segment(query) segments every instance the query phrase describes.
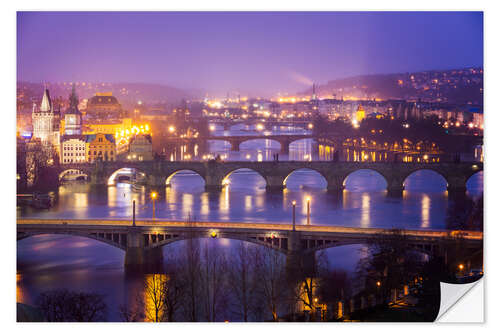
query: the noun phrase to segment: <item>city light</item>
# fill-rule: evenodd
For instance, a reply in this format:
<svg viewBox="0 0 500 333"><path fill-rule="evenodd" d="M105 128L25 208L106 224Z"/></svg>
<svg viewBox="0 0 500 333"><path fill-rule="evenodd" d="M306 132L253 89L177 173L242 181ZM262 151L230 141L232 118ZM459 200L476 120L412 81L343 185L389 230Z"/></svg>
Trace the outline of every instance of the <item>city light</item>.
<svg viewBox="0 0 500 333"><path fill-rule="evenodd" d="M157 192L151 192L151 197L153 200L157 198Z"/></svg>
<svg viewBox="0 0 500 333"><path fill-rule="evenodd" d="M173 133L175 131L175 127L171 125L171 127L170 125L168 129L170 133Z"/></svg>
<svg viewBox="0 0 500 333"><path fill-rule="evenodd" d="M215 125L210 125L209 128L210 131L215 131L216 128Z"/></svg>
<svg viewBox="0 0 500 333"><path fill-rule="evenodd" d="M259 131L262 131L264 129L264 125L263 125L259 123L259 124L256 125L256 129Z"/></svg>
<svg viewBox="0 0 500 333"><path fill-rule="evenodd" d="M212 231L210 235L212 239L213 238L216 238L217 236L217 235L216 231Z"/></svg>
<svg viewBox="0 0 500 333"><path fill-rule="evenodd" d="M308 124L308 129L313 129L314 125L311 123Z"/></svg>

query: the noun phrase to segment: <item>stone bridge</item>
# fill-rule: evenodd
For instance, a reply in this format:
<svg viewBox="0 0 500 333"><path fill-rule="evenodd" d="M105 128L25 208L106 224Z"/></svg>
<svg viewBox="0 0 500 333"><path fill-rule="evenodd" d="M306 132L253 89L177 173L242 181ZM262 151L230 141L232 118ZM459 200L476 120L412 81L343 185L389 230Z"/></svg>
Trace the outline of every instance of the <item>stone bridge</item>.
<svg viewBox="0 0 500 333"><path fill-rule="evenodd" d="M188 143L198 143L209 140L212 141L220 141L229 142L231 146L231 151L240 151L240 144L247 141L254 140L271 140L280 143L280 152L283 154L289 154L290 144L296 141L303 139L310 139L314 136L306 134L304 135L296 134L298 135L249 135L227 136L212 136L196 138L174 138L170 139L170 142L175 142L187 144Z"/></svg>
<svg viewBox="0 0 500 333"><path fill-rule="evenodd" d="M431 170L439 174L446 180L448 192L465 193L467 180L476 173L483 170L483 164L470 162L456 163L408 163L396 162L392 163L382 162L345 162L323 161L268 161L264 162L232 161L222 162L210 161L206 162L186 161L171 162L162 160L160 161L134 162L125 161L73 164L59 165L57 171L61 174L67 170L78 170L88 175L92 184L108 184L108 180L113 173L122 168L133 168L147 175L147 185L160 187L169 186L173 176L180 171L187 170L195 172L204 179L206 190L221 190L227 182L227 178L235 171L241 169L249 169L258 173L266 182L266 190L281 190L285 188L288 177L295 171L303 169L314 170L325 178L328 191L342 191L347 177L353 172L364 169L374 170L386 180L388 192L392 194L402 194L406 178L418 170Z"/></svg>
<svg viewBox="0 0 500 333"><path fill-rule="evenodd" d="M394 230L386 229L338 227L334 226L323 226L251 223L215 222L182 222L151 220L105 220L23 219L17 219L17 240L40 234L64 234L91 238L111 245L125 251L125 267L136 270L154 267L163 262L162 247L177 241L195 238L224 238L245 241L264 246L285 254L290 265L305 264L310 266L314 264L314 255L316 251L333 247L354 244L367 244L378 241L384 241ZM404 238L409 248L431 255L442 255L448 243L457 240L458 231L405 230L398 233ZM483 233L476 231L459 232L465 247L475 250L482 249Z"/></svg>
<svg viewBox="0 0 500 333"><path fill-rule="evenodd" d="M297 120L275 120L267 118L246 118L248 119L234 120L209 120L209 124L215 124L223 126L224 130L230 130L232 126L235 126L241 124L247 125L249 126L259 124L263 125L264 127L279 126L289 126L298 127L306 129L310 129L309 124L313 124L313 119Z"/></svg>

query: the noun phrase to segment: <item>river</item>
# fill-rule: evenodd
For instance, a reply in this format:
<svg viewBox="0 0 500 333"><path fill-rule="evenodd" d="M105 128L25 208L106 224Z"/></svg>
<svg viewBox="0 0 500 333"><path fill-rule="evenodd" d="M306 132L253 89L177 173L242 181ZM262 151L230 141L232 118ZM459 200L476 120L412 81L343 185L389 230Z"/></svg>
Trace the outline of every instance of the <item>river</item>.
<svg viewBox="0 0 500 333"><path fill-rule="evenodd" d="M291 223L291 201L297 201L297 224L306 224L306 203L309 197L311 201L311 224L369 227L420 229L446 229L446 213L449 203L445 180L435 172L423 170L412 174L406 181L403 196L399 198L388 197L385 190L385 180L374 171L361 170L350 175L346 181L346 188L340 196L328 193L326 189L326 181L316 172L306 169L293 172L287 180L287 188L281 193L266 193L265 182L256 172L248 170L235 171L229 178L229 185L219 193L204 192L203 178L193 173L183 171L175 175L166 191L155 203L156 218L177 220ZM33 305L40 292L57 288L98 292L106 295L110 320L120 320L117 308L127 300L136 282L124 274L123 265L124 253L118 249L91 239L59 235L38 235L17 242L17 301ZM59 186L56 205L48 210L36 210L26 207L17 207L17 217L60 218L130 218L132 214L132 199L137 201L137 218L150 218L152 214L152 203L147 189L135 190L129 184L119 183L113 186L94 188L84 183L69 183ZM272 160L274 154L279 152L279 144L268 140L254 140L242 144L239 152L230 152L227 143L216 141L210 143L210 154L226 155L228 160ZM364 245L352 245L326 250L332 266L352 274L360 257L360 248ZM304 160L312 156L311 139L304 139L292 144L290 148L290 156L280 156L280 160ZM469 194L474 199L483 193L483 172L472 176L467 185ZM217 129L214 135L248 135L255 132L253 128L241 126L232 128L230 132ZM274 128L269 134L308 133L304 130L290 128ZM238 241L219 239L210 241L218 242L230 253Z"/></svg>

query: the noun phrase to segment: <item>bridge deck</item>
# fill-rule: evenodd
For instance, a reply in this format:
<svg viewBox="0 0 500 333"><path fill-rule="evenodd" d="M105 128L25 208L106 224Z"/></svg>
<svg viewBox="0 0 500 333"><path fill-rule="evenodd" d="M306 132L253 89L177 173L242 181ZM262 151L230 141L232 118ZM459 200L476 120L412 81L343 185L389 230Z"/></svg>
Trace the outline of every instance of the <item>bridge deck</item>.
<svg viewBox="0 0 500 333"><path fill-rule="evenodd" d="M178 228L227 229L256 232L261 231L292 231L292 224L286 224L252 223L230 222L193 222L179 221L157 220L147 220L136 220L136 227ZM93 227L97 226L101 227L132 227L132 220L97 219L17 219L17 226L44 226L51 227L66 226ZM296 230L305 233L318 233L339 234L366 237L368 238L386 233L390 233L394 229L374 228L362 228L335 226L317 225L296 225ZM483 233L479 231L428 230L401 230L402 235L419 238L445 238L460 235L465 239L473 241L483 240Z"/></svg>

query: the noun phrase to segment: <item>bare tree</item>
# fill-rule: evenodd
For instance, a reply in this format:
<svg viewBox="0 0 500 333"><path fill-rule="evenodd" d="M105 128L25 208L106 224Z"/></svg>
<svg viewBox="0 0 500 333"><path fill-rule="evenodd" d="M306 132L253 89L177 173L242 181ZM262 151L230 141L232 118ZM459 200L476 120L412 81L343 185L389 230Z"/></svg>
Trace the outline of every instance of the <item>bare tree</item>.
<svg viewBox="0 0 500 333"><path fill-rule="evenodd" d="M165 304L166 297L165 292L166 294L167 286L166 288L168 277L164 274L149 274L145 276L144 283L145 311L146 319L149 321L159 322L163 321L166 309L166 302Z"/></svg>
<svg viewBox="0 0 500 333"><path fill-rule="evenodd" d="M59 322L86 322L105 321L107 312L107 308L102 295L95 293L74 292L63 289L43 293L38 297L36 302L48 321Z"/></svg>
<svg viewBox="0 0 500 333"><path fill-rule="evenodd" d="M201 278L203 289L203 299L205 317L207 321L213 322L217 321L217 315L225 310L223 304L225 303L227 294L226 281L227 262L225 254L220 249L215 242L209 240L205 245L203 255L203 268L201 271Z"/></svg>
<svg viewBox="0 0 500 333"><path fill-rule="evenodd" d="M256 300L256 296L255 292L257 287L256 282L255 259L255 249L249 247L249 244L244 242L240 242L237 251L237 255L232 257L229 264L229 268L228 272L229 276L228 280L230 288L236 301L238 310L236 313L242 317L243 321L247 322L252 311L255 307Z"/></svg>
<svg viewBox="0 0 500 333"><path fill-rule="evenodd" d="M263 247L256 252L256 265L258 277L258 289L264 302L274 321L278 321L278 315L280 308L286 303L286 295L287 285L286 280L285 261L282 255L278 251Z"/></svg>
<svg viewBox="0 0 500 333"><path fill-rule="evenodd" d="M403 231L396 229L381 235L378 239L368 246L364 258L359 261L357 269L357 274L360 279L365 281L365 289L380 295L385 302L390 296L391 289L396 289L414 279L419 273L423 264L421 255L408 247L408 240Z"/></svg>
<svg viewBox="0 0 500 333"><path fill-rule="evenodd" d="M199 244L191 236L186 242L181 257L183 261L182 269L180 273L186 283L184 287L185 293L185 300L183 303L183 307L186 319L188 321L194 322L198 320L198 300L200 285L200 267L201 269Z"/></svg>

